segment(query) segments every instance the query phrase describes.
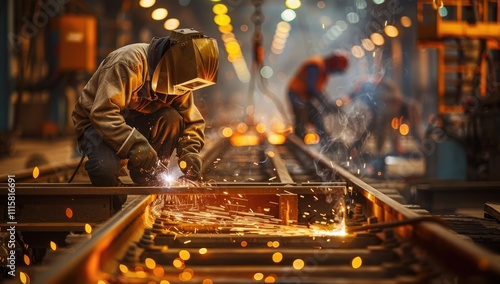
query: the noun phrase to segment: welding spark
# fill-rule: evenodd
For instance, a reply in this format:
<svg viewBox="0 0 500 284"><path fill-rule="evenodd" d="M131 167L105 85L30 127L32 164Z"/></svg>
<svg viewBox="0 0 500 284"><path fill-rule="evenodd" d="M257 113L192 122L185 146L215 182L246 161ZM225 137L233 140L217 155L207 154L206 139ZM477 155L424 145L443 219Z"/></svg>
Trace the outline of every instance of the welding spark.
<svg viewBox="0 0 500 284"><path fill-rule="evenodd" d="M165 172L160 174L159 179L160 180L166 185L169 185L173 183L175 179L173 175L168 174L168 173Z"/></svg>

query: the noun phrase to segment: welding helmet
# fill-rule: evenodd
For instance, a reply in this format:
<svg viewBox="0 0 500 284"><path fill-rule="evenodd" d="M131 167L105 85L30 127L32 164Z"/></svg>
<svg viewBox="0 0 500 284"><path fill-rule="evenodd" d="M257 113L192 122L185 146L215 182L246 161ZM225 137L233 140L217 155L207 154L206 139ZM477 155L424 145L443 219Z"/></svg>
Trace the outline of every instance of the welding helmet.
<svg viewBox="0 0 500 284"><path fill-rule="evenodd" d="M333 53L325 58L326 69L331 73L341 73L346 71L349 65L349 59L347 55L343 52L338 51L340 52L337 52Z"/></svg>
<svg viewBox="0 0 500 284"><path fill-rule="evenodd" d="M216 83L218 73L219 59L219 53L216 40L205 36L200 32L193 29L179 29L173 31L170 37L170 47L162 57L156 67L152 76L151 83L153 90L160 93L169 94L181 95L191 90L196 90Z"/></svg>

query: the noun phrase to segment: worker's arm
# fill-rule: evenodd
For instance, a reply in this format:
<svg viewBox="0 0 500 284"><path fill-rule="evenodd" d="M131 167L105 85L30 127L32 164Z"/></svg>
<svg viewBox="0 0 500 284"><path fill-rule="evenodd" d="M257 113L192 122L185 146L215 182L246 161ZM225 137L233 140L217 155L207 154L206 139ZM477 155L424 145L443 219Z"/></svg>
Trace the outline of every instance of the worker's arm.
<svg viewBox="0 0 500 284"><path fill-rule="evenodd" d="M118 62L109 66L103 66L96 75L95 81L90 82L96 83L95 98L90 111L90 119L94 127L106 144L115 150L118 156L130 159L131 163L135 166L148 170L153 167L157 159L157 153L151 146L146 138L138 131L127 125L123 116L122 112L128 105L133 92L134 92L142 86L142 74L141 70L137 70L138 66L131 67L126 64Z"/></svg>
<svg viewBox="0 0 500 284"><path fill-rule="evenodd" d="M179 166L188 179L199 180L202 163L200 152L204 145L204 138L205 120L194 103L193 92L190 91L185 94L177 97L172 103L172 107L176 108L179 113L183 118L185 129L180 138L177 150L177 155L179 158Z"/></svg>

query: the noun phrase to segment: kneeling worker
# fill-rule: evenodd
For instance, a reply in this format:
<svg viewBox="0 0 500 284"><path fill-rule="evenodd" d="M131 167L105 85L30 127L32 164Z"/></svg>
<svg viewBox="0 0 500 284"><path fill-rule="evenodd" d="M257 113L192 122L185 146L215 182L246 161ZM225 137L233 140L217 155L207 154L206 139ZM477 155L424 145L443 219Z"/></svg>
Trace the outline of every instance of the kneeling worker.
<svg viewBox="0 0 500 284"><path fill-rule="evenodd" d="M218 73L219 55L216 41L193 29L177 29L170 36L159 38L154 37L150 43L138 43L125 46L112 52L105 58L84 88L72 114L77 136L79 148L88 158L85 167L94 186L120 186L119 174L121 167L121 160L128 159L128 167L131 179L139 185L158 185L159 181L153 173L159 161L167 162L176 148L180 168L184 174L184 178L195 181L200 179L202 160L199 153L204 145L204 137L205 121L194 103L193 91L216 83Z"/></svg>

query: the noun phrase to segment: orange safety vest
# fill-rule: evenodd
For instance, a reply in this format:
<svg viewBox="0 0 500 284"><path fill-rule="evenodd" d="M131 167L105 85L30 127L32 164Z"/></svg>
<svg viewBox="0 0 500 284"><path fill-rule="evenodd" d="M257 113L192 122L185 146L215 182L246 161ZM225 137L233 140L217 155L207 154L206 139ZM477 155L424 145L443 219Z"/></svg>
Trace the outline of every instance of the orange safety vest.
<svg viewBox="0 0 500 284"><path fill-rule="evenodd" d="M302 99L309 100L311 99L312 95L308 93L307 86L307 73L306 68L312 65L316 65L319 70L319 76L316 81L316 89L322 91L325 87L327 82L327 78L326 65L323 57L318 56L314 56L304 61L300 67L297 72L291 79L287 87L289 91L293 92Z"/></svg>

